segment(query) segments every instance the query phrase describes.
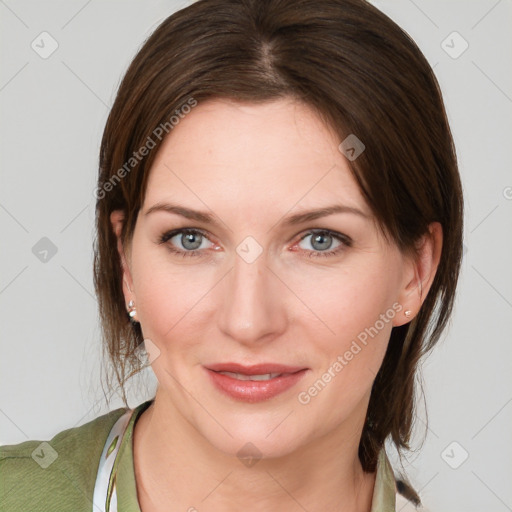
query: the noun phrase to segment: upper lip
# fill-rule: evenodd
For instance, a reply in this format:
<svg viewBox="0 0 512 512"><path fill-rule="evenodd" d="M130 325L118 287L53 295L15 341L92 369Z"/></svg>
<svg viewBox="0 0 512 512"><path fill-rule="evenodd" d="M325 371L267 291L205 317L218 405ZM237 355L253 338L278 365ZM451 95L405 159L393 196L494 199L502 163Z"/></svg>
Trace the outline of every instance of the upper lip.
<svg viewBox="0 0 512 512"><path fill-rule="evenodd" d="M219 363L208 365L207 368L213 371L220 372L227 372L238 373L246 375L261 375L273 373L277 373L281 374L285 373L292 374L307 368L297 366L293 366L271 363L264 363L248 366L231 362L227 362L225 363Z"/></svg>

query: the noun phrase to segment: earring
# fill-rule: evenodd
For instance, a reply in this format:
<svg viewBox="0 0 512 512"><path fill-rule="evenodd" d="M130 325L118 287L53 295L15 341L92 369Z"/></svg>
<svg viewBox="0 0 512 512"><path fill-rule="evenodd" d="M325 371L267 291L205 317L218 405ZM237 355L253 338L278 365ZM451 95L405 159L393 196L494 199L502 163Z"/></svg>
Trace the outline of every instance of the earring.
<svg viewBox="0 0 512 512"><path fill-rule="evenodd" d="M132 300L130 300L128 304L128 312L131 320L135 322L136 322L135 318L134 318L136 314L135 302Z"/></svg>
<svg viewBox="0 0 512 512"><path fill-rule="evenodd" d="M406 310L404 313L404 315L408 318L410 318L412 314L412 311L410 310Z"/></svg>

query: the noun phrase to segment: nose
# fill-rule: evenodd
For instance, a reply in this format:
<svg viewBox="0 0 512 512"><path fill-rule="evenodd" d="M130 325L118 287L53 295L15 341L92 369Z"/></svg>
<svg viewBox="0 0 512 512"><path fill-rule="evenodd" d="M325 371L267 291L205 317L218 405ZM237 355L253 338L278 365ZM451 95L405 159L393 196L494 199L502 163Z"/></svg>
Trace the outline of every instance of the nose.
<svg viewBox="0 0 512 512"><path fill-rule="evenodd" d="M219 299L218 320L218 326L223 334L245 345L261 344L273 340L285 331L287 319L284 288L283 284L269 268L266 253L264 252L254 261L249 263L237 254L234 258L233 268L224 280Z"/></svg>

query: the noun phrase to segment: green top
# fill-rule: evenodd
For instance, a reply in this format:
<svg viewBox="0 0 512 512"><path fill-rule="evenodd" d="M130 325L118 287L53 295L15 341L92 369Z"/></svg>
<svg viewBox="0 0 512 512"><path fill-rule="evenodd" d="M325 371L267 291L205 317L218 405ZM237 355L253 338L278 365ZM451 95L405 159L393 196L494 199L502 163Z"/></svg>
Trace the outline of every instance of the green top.
<svg viewBox="0 0 512 512"><path fill-rule="evenodd" d="M5 512L12 511L41 511L64 512L96 511L103 510L104 504L93 504L94 490L99 461L110 430L114 424L128 409L120 408L99 417L81 426L65 430L56 435L51 441L45 442L33 440L14 445L0 446L0 510ZM120 443L119 449L112 472L115 478L118 510L125 512L141 512L137 498L133 459L133 427L138 417L153 401L149 400L135 408ZM394 474L384 449L379 454L371 512L394 512L396 487ZM398 495L402 504L402 497Z"/></svg>

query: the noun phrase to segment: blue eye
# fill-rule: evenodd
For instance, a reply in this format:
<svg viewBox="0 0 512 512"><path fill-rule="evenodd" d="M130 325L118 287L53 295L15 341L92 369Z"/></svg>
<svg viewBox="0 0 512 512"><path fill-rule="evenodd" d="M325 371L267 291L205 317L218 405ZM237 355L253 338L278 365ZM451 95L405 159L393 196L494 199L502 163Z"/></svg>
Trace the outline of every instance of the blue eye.
<svg viewBox="0 0 512 512"><path fill-rule="evenodd" d="M311 236L310 243L313 250L307 249L308 257L326 257L335 255L343 251L346 247L350 247L352 243L351 239L345 235L327 230L314 230L309 232L301 238L299 244ZM333 243L338 244L333 247Z"/></svg>
<svg viewBox="0 0 512 512"><path fill-rule="evenodd" d="M205 250L209 247L203 245L207 240L210 244L212 243L204 233L197 229L187 228L185 229L179 229L166 232L160 236L158 242L162 244L169 242L168 247L171 252L183 257L203 256ZM346 235L328 230L322 229L310 231L303 236L298 243L299 244L311 236L310 244L312 249L301 247L308 257L326 257L336 255L352 245L352 240Z"/></svg>
<svg viewBox="0 0 512 512"><path fill-rule="evenodd" d="M161 244L171 241L169 245L170 251L184 257L191 256L200 256L202 251L208 247L201 247L202 243L208 238L200 231L195 229L183 229L179 230L175 230L165 233L158 239ZM177 243L181 244L182 249L179 246L176 248ZM172 239L177 239L173 243Z"/></svg>

